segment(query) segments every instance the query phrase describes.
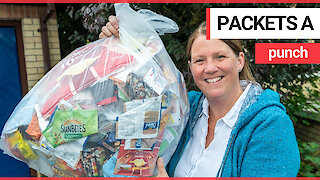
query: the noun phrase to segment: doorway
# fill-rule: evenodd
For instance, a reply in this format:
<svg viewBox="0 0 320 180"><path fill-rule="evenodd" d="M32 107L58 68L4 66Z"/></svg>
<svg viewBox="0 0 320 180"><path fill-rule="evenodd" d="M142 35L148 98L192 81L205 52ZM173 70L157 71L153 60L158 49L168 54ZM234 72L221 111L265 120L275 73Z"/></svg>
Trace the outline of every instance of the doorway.
<svg viewBox="0 0 320 180"><path fill-rule="evenodd" d="M21 21L9 21L1 20L0 23L0 129L2 133L4 125L14 109L21 99L27 92L27 86L26 69L24 57L23 42L21 28ZM0 157L1 161L0 166L0 177L26 177L30 176L30 172L28 166L24 163L13 158L5 154L0 149Z"/></svg>

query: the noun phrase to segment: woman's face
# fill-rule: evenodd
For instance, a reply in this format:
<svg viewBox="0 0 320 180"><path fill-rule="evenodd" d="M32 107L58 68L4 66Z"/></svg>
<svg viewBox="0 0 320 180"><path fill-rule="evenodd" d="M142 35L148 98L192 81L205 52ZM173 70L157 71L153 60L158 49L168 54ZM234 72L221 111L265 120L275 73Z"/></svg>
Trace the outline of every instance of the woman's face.
<svg viewBox="0 0 320 180"><path fill-rule="evenodd" d="M243 52L240 52L239 55L235 55L232 50L227 44L220 40L215 39L213 40L206 40L206 36L200 36L194 40L191 49L191 60L189 61L189 65L195 82L198 87L206 96L208 100L213 99L229 98L234 96L237 92L241 91L239 80L239 71L243 69L244 63L244 56Z"/></svg>

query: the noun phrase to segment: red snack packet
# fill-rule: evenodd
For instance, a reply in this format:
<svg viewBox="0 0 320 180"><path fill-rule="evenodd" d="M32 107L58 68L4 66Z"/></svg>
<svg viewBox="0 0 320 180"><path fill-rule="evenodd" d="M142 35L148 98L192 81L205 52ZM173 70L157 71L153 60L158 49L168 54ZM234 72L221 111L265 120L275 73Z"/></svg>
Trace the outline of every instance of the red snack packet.
<svg viewBox="0 0 320 180"><path fill-rule="evenodd" d="M121 140L121 143L117 160L117 163L115 169L114 174L122 175L137 176L152 176L156 163L160 147L162 142L164 131L165 124L167 123L167 118L165 118L165 114L161 120L158 137L157 136L157 141L154 145L153 150L126 150L124 149L125 145L125 140Z"/></svg>
<svg viewBox="0 0 320 180"><path fill-rule="evenodd" d="M39 126L39 122L36 114L34 114L30 123L26 131L25 132L31 136L32 136L37 140L39 141L40 137L42 134Z"/></svg>
<svg viewBox="0 0 320 180"><path fill-rule="evenodd" d="M54 172L54 177L82 177L86 176L86 174L83 169L82 164L82 163L80 160L79 162L76 168L77 169L74 169L68 166L66 162L60 159L57 159L54 164L52 168L53 174Z"/></svg>
<svg viewBox="0 0 320 180"><path fill-rule="evenodd" d="M151 176L153 175L153 171L155 167L160 145L161 145L161 141L158 141L152 151L148 150L125 150L124 147L124 140L121 144L119 152L118 157L117 163L115 169L114 174L122 175L139 176Z"/></svg>
<svg viewBox="0 0 320 180"><path fill-rule="evenodd" d="M62 99L67 100L82 90L95 82L100 78L105 76L109 74L115 70L125 66L130 65L135 62L135 58L124 50L116 46L117 40L113 39L109 39L104 42L107 45L98 47L94 44L88 45L80 49L78 49L73 52L65 58L65 64L60 64L54 69L63 69L62 73L56 73L51 75L51 79L54 79L54 83L51 83L48 87L52 86L57 88L49 97L43 105L42 114L45 119L50 116L53 112L58 102ZM69 66L64 65L68 64Z"/></svg>

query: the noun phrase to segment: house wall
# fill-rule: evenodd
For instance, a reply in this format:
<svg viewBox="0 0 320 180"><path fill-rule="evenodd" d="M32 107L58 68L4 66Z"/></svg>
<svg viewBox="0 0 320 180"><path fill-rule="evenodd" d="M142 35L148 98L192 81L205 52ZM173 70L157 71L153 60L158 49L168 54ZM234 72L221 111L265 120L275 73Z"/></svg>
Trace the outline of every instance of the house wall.
<svg viewBox="0 0 320 180"><path fill-rule="evenodd" d="M40 26L40 20L41 16L47 9L46 5L28 5L6 4L0 4L0 20L21 20L22 32L23 36L24 50L26 67L27 75L28 87L29 91L36 83L45 74L44 69L44 60L43 55L41 33L39 32ZM50 56L50 64L52 68L61 58L59 41L57 21L55 12L52 17L48 20L47 24L48 30L49 52Z"/></svg>

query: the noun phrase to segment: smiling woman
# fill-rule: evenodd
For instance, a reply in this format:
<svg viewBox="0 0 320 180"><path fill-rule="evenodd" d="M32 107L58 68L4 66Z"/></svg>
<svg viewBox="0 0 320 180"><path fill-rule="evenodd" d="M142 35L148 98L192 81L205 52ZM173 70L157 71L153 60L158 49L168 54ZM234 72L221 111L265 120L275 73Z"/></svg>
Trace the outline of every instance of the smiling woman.
<svg viewBox="0 0 320 180"><path fill-rule="evenodd" d="M189 176L194 177L198 176L207 177L265 177L296 176L299 169L299 154L291 120L286 113L284 107L279 101L279 94L270 90L262 90L259 84L255 82L242 49L242 42L238 40L222 40L216 39L206 40L206 23L202 23L190 36L187 47L188 63L195 82L198 87L202 92L188 92L191 110L188 123L178 147L167 168L170 176L182 177ZM279 126L284 129L279 130Z"/></svg>
<svg viewBox="0 0 320 180"><path fill-rule="evenodd" d="M242 49L242 43L238 40L206 40L206 23L202 23L189 38L187 49L189 59L188 63L195 82L202 92L192 91L188 93L190 108L189 118L185 129L175 152L166 168L169 176L182 177L291 177L297 175L300 165L299 152L292 122L287 114L285 107L281 104L279 94L269 89L263 90L259 84L255 82ZM102 28L101 37L114 35L118 37L117 22L115 16L109 16L110 22ZM159 176L167 176L160 157L157 165Z"/></svg>

